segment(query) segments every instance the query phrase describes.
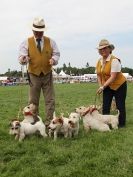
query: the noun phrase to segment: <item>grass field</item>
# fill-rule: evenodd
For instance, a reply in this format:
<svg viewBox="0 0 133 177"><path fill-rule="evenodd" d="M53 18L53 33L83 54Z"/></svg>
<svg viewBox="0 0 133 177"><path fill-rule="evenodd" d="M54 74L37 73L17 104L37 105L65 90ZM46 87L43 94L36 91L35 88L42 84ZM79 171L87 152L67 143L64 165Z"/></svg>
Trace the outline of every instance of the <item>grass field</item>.
<svg viewBox="0 0 133 177"><path fill-rule="evenodd" d="M132 92L133 88L133 84L131 82L128 86L128 90L126 103L127 111L127 124L126 128L116 130L106 133L104 133L93 131L87 134L84 131L82 125L82 120L80 123L80 132L78 138L67 139L59 138L56 142L48 138L44 140L42 137L36 136L27 137L22 143L15 141L13 137L8 134L9 128L9 123L11 119L17 116L19 107L27 105L28 95L28 86L0 87L0 177L71 177L133 177L133 118L132 114L133 110L133 96ZM72 112L77 106L94 104L95 94L97 88L97 84L59 84L55 85L56 99L56 113L57 115L63 112L66 114ZM40 104L40 115L43 119L45 115L43 104L43 97L41 97Z"/></svg>

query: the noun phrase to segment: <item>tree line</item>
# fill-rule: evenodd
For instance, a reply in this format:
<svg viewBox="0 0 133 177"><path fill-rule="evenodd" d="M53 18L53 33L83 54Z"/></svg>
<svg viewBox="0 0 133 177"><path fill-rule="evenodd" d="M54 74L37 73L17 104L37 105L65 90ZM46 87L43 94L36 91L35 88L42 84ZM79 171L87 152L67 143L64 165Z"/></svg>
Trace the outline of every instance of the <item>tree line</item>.
<svg viewBox="0 0 133 177"><path fill-rule="evenodd" d="M73 67L72 68L69 62L68 65L68 66L64 63L62 67L58 67L54 70L59 74L62 69L66 74L73 75L77 75L90 74L94 74L95 72L95 67L93 66L89 66L89 63L87 63L85 67L81 68ZM133 75L133 69L126 67L122 67L122 72L125 73L129 73L132 77Z"/></svg>
<svg viewBox="0 0 133 177"><path fill-rule="evenodd" d="M67 66L65 63L64 63L62 67L59 67L55 68L56 73L59 74L61 71L62 69L66 74L71 75L75 75L79 76L77 75L90 74L94 74L95 72L95 67L91 66L90 67L88 62L85 67L80 68L74 67L73 68L69 62ZM0 74L0 76L15 77L21 77L22 75L22 71L16 71L18 70L11 71L9 68L8 71L3 74ZM125 73L129 73L132 77L133 75L133 69L126 67L122 67L122 72Z"/></svg>

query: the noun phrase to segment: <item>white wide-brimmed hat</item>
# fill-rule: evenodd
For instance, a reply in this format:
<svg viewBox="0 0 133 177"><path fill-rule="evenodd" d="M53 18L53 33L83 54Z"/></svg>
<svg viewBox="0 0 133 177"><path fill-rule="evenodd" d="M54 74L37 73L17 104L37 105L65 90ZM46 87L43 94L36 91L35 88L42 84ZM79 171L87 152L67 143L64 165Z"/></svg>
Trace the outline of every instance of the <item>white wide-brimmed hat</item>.
<svg viewBox="0 0 133 177"><path fill-rule="evenodd" d="M106 47L110 47L112 51L113 50L115 49L114 45L109 43L109 41L105 39L103 39L99 42L99 46L97 48L98 50L102 49Z"/></svg>
<svg viewBox="0 0 133 177"><path fill-rule="evenodd" d="M41 17L36 17L33 22L32 26L32 30L35 31L43 32L45 28L45 23L43 18Z"/></svg>

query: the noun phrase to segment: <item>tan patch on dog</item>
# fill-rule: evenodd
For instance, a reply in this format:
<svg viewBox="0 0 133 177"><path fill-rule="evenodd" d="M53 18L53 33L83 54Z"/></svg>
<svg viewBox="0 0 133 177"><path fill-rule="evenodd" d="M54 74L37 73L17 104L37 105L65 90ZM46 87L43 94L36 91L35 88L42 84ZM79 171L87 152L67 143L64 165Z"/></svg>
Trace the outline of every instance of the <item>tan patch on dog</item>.
<svg viewBox="0 0 133 177"><path fill-rule="evenodd" d="M61 118L57 118L59 117L55 118L53 121L53 124L57 124L58 123L63 124L63 119Z"/></svg>

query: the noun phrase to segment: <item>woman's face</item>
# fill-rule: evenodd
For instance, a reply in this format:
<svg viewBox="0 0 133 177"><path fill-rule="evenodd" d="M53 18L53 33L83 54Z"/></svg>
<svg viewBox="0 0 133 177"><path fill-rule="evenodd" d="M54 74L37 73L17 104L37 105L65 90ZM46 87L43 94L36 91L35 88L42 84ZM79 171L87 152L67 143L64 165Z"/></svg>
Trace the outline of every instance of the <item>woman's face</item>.
<svg viewBox="0 0 133 177"><path fill-rule="evenodd" d="M106 47L102 49L99 49L99 54L104 58L106 58L110 55L111 51L110 47Z"/></svg>

